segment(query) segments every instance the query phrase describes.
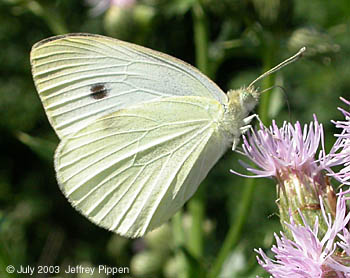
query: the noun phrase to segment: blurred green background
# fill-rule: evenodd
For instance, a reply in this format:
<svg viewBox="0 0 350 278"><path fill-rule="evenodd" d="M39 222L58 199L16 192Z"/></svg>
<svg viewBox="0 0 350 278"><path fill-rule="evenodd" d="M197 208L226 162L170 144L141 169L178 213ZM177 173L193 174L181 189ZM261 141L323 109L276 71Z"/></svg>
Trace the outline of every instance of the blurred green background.
<svg viewBox="0 0 350 278"><path fill-rule="evenodd" d="M119 274L114 277L257 277L269 277L256 262L254 248L269 249L274 242L273 232L279 232L280 226L275 203L275 186L273 180L263 179L253 180L238 177L230 173L230 168L244 173L244 169L238 164L239 154L229 151L218 163L201 186L199 192L172 221L141 239L127 240L94 225L73 209L61 193L56 183L52 155L58 140L47 120L32 80L29 59L30 47L36 42L50 36L71 32L86 32L107 35L139 44L167 53L199 67L225 91L247 85L260 74L293 54L303 45L309 49L304 58L258 84L262 89L279 85L265 93L260 105L256 110L267 125L274 119L280 124L285 120L309 123L314 112L325 127L326 148L330 148L336 132L330 120L343 119L336 106L345 107L338 96L350 97L350 32L349 28L350 4L349 0L320 1L286 0L137 0L126 6L117 1L50 0L42 1L0 0L0 83L0 154L0 277L29 277L24 274L10 274L5 271L7 265L21 266L56 265L64 269L69 265L99 266L104 265L130 268L130 274ZM61 273L36 274L37 277L108 277L103 273L91 275Z"/></svg>

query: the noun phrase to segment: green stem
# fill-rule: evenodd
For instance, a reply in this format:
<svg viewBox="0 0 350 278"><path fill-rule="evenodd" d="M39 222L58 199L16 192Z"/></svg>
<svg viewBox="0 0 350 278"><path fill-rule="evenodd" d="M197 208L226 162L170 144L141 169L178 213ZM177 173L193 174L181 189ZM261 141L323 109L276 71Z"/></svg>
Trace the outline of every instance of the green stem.
<svg viewBox="0 0 350 278"><path fill-rule="evenodd" d="M240 240L242 231L245 224L249 216L255 190L256 185L255 180L251 179L247 179L242 196L242 200L239 205L238 210L237 217L234 222L229 229L223 244L221 248L210 272L208 278L216 278L220 273L223 264L229 255L235 247ZM261 100L258 111L260 117L262 121L266 123L268 119L269 94L264 93ZM265 54L263 64L264 71L270 68L272 63L272 54L275 52L271 49ZM261 90L268 88L272 86L274 82L274 78L271 76L266 77Z"/></svg>
<svg viewBox="0 0 350 278"><path fill-rule="evenodd" d="M226 259L232 251L232 250L237 244L240 238L242 230L247 220L249 215L255 189L256 184L254 179L247 179L246 182L242 196L242 200L239 206L237 216L234 223L230 227L222 246L218 254L214 264L209 274L209 278L217 278L221 270L222 266Z"/></svg>
<svg viewBox="0 0 350 278"><path fill-rule="evenodd" d="M181 273L179 273L179 277L187 278L191 278L189 275L190 271L189 270L189 265L187 262L185 252L184 254L185 237L182 220L182 212L180 209L180 211L176 213L172 219L172 227L175 246L175 256L179 257L180 264L182 265L181 269Z"/></svg>
<svg viewBox="0 0 350 278"><path fill-rule="evenodd" d="M185 236L183 228L182 217L182 212L180 209L174 216L172 220L172 225L174 240L176 244L177 247L181 247L184 245L185 241Z"/></svg>
<svg viewBox="0 0 350 278"><path fill-rule="evenodd" d="M59 14L48 8L43 6L39 3L36 1L29 1L26 5L29 10L34 14L39 17L43 18L43 19L49 27L54 34L56 35L68 33L68 29L65 24L63 19L61 18Z"/></svg>
<svg viewBox="0 0 350 278"><path fill-rule="evenodd" d="M208 34L207 21L205 15L199 0L192 6L192 13L193 21L195 50L196 60L196 65L204 74L208 74Z"/></svg>
<svg viewBox="0 0 350 278"><path fill-rule="evenodd" d="M192 221L191 228L189 232L188 248L191 255L198 259L200 259L202 255L203 251L203 232L204 210L205 206L204 205L205 198L204 197L204 188L202 184L197 192L188 204L188 208L190 213L192 217Z"/></svg>
<svg viewBox="0 0 350 278"><path fill-rule="evenodd" d="M188 204L188 208L190 213L192 217L192 226L189 233L188 249L192 256L197 259L201 259L203 252L203 233L202 224L204 219L205 203L205 197L203 184ZM195 52L196 58L196 64L199 69L204 73L208 73L208 36L207 31L205 14L201 6L200 1L198 1L193 5L192 10L194 33Z"/></svg>

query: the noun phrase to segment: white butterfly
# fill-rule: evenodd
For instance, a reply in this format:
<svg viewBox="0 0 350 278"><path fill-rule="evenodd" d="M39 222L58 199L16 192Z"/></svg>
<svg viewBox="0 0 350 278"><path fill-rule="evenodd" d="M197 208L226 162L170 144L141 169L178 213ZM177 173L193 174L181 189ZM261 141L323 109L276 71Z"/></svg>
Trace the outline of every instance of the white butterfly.
<svg viewBox="0 0 350 278"><path fill-rule="evenodd" d="M103 36L88 34L70 34L46 39L34 45L31 54L32 75L49 120L61 141L55 153L55 166L58 182L62 191L74 207L94 223L124 236L138 237L159 226L171 217L194 193L209 171L231 144L234 149L242 132L246 129L253 116L247 116L257 103L260 94L251 86L259 79L298 58L303 50L257 79L245 89L232 90L226 95L218 86L192 66L170 56L136 45Z"/></svg>

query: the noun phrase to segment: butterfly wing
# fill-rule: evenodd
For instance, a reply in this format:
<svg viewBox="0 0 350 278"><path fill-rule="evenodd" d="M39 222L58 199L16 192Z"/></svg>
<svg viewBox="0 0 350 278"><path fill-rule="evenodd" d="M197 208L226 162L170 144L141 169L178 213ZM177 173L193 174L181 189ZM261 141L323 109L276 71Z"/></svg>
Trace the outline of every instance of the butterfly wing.
<svg viewBox="0 0 350 278"><path fill-rule="evenodd" d="M34 45L31 54L32 74L40 97L50 122L59 137L62 138L84 127L94 119L128 106L143 102L171 96L183 96L188 95L212 98L223 104L227 104L227 97L216 84L192 66L165 54L139 46L103 36L88 34L68 34L47 39Z"/></svg>
<svg viewBox="0 0 350 278"><path fill-rule="evenodd" d="M73 206L94 223L124 236L138 237L162 224L168 219L191 197L214 164L222 155L229 145L228 140L220 126L224 111L223 106L212 98L188 97L171 97L149 102L123 109L100 118L74 134L62 140L55 154L55 166L60 187Z"/></svg>

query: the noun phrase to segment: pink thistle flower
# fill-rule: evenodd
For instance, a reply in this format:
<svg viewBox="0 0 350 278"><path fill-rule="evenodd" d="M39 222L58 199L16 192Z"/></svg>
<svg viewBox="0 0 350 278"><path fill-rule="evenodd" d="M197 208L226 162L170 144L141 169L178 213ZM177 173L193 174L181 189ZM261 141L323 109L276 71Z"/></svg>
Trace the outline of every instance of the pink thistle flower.
<svg viewBox="0 0 350 278"><path fill-rule="evenodd" d="M350 213L346 214L346 198L341 195L338 198L335 218L333 222L331 215L326 213L322 200L320 199L322 215L323 220L327 225L328 229L323 237L319 239L318 219L317 218L312 228L309 224L299 209L299 214L303 221L303 225L294 223L294 218L290 215L290 224L286 223L290 230L292 235L292 239L288 239L281 231L280 237L275 234L276 244L270 249L275 255L275 259L269 259L262 249L255 250L259 255L257 258L259 264L275 278L303 278L350 277L350 267L344 265L345 256L339 256L341 249L345 252L349 250L348 242L343 241L339 243L336 242L337 238L348 240L349 232L346 226L350 219ZM350 259L348 256L346 260L348 264Z"/></svg>
<svg viewBox="0 0 350 278"><path fill-rule="evenodd" d="M335 178L341 182L350 184L350 112L340 109L345 117L345 121L334 121L335 126L342 129L341 133L336 135L337 139L330 152L326 154L324 147L324 137L323 128L314 115L314 121L302 128L299 122L293 125L285 122L280 129L274 121L271 127L267 128L260 124L260 129L243 136L242 154L248 158L254 163L255 167L245 165L248 171L254 174L254 177L274 177L277 181L278 203L281 223L285 232L275 236L277 244L270 249L275 255L275 259L269 259L261 249L255 251L261 256L257 256L259 264L276 278L292 277L301 278L315 277L326 278L350 277L350 232L347 226L350 219L350 214L347 215L346 200L350 199L344 194L349 192L341 193L336 197L327 175ZM338 172L334 172L332 168L336 166L344 167ZM350 105L349 101L342 99L346 104Z"/></svg>
<svg viewBox="0 0 350 278"><path fill-rule="evenodd" d="M284 223L290 222L290 212L293 212L293 221L298 224L303 225L302 220L296 212L299 211L305 211L305 217L309 223L315 223L317 218L321 221L317 223L320 235L323 236L327 230L326 222L321 218L320 199L321 195L326 211L335 215L336 204L336 200L334 192L325 173L329 163L329 158L325 155L323 125L318 123L316 116L314 116L314 121L307 125L302 126L298 121L294 125L285 122L280 129L274 121L271 127L267 128L260 124L260 129L249 133L243 137L242 154L250 159L257 167L246 166L247 170L253 173L255 177L274 177L277 181L277 202L279 209L280 221L287 236L292 237L290 227ZM321 152L318 151L321 145Z"/></svg>
<svg viewBox="0 0 350 278"><path fill-rule="evenodd" d="M246 136L243 136L243 155L247 156L250 160L254 162L259 169L248 167L246 169L256 175L252 177L274 177L279 179L287 174L292 173L298 174L301 173L306 174L311 177L316 177L322 168L316 159L316 153L321 142L323 147L324 137L322 124L318 123L316 116L314 116L314 121L302 128L298 121L295 125L285 122L280 129L274 121L269 129L260 124L260 130L250 133ZM235 172L231 170L234 173L244 176Z"/></svg>
<svg viewBox="0 0 350 278"><path fill-rule="evenodd" d="M330 173L329 175L335 178L342 183L346 184L350 184L350 112L347 111L341 108L337 108L344 114L345 120L341 121L333 121L336 127L342 129L341 133L336 135L337 139L330 152L328 155L326 165L327 169ZM341 165L343 167L340 171L335 173L330 167ZM345 104L350 105L349 101L342 98L341 99Z"/></svg>

